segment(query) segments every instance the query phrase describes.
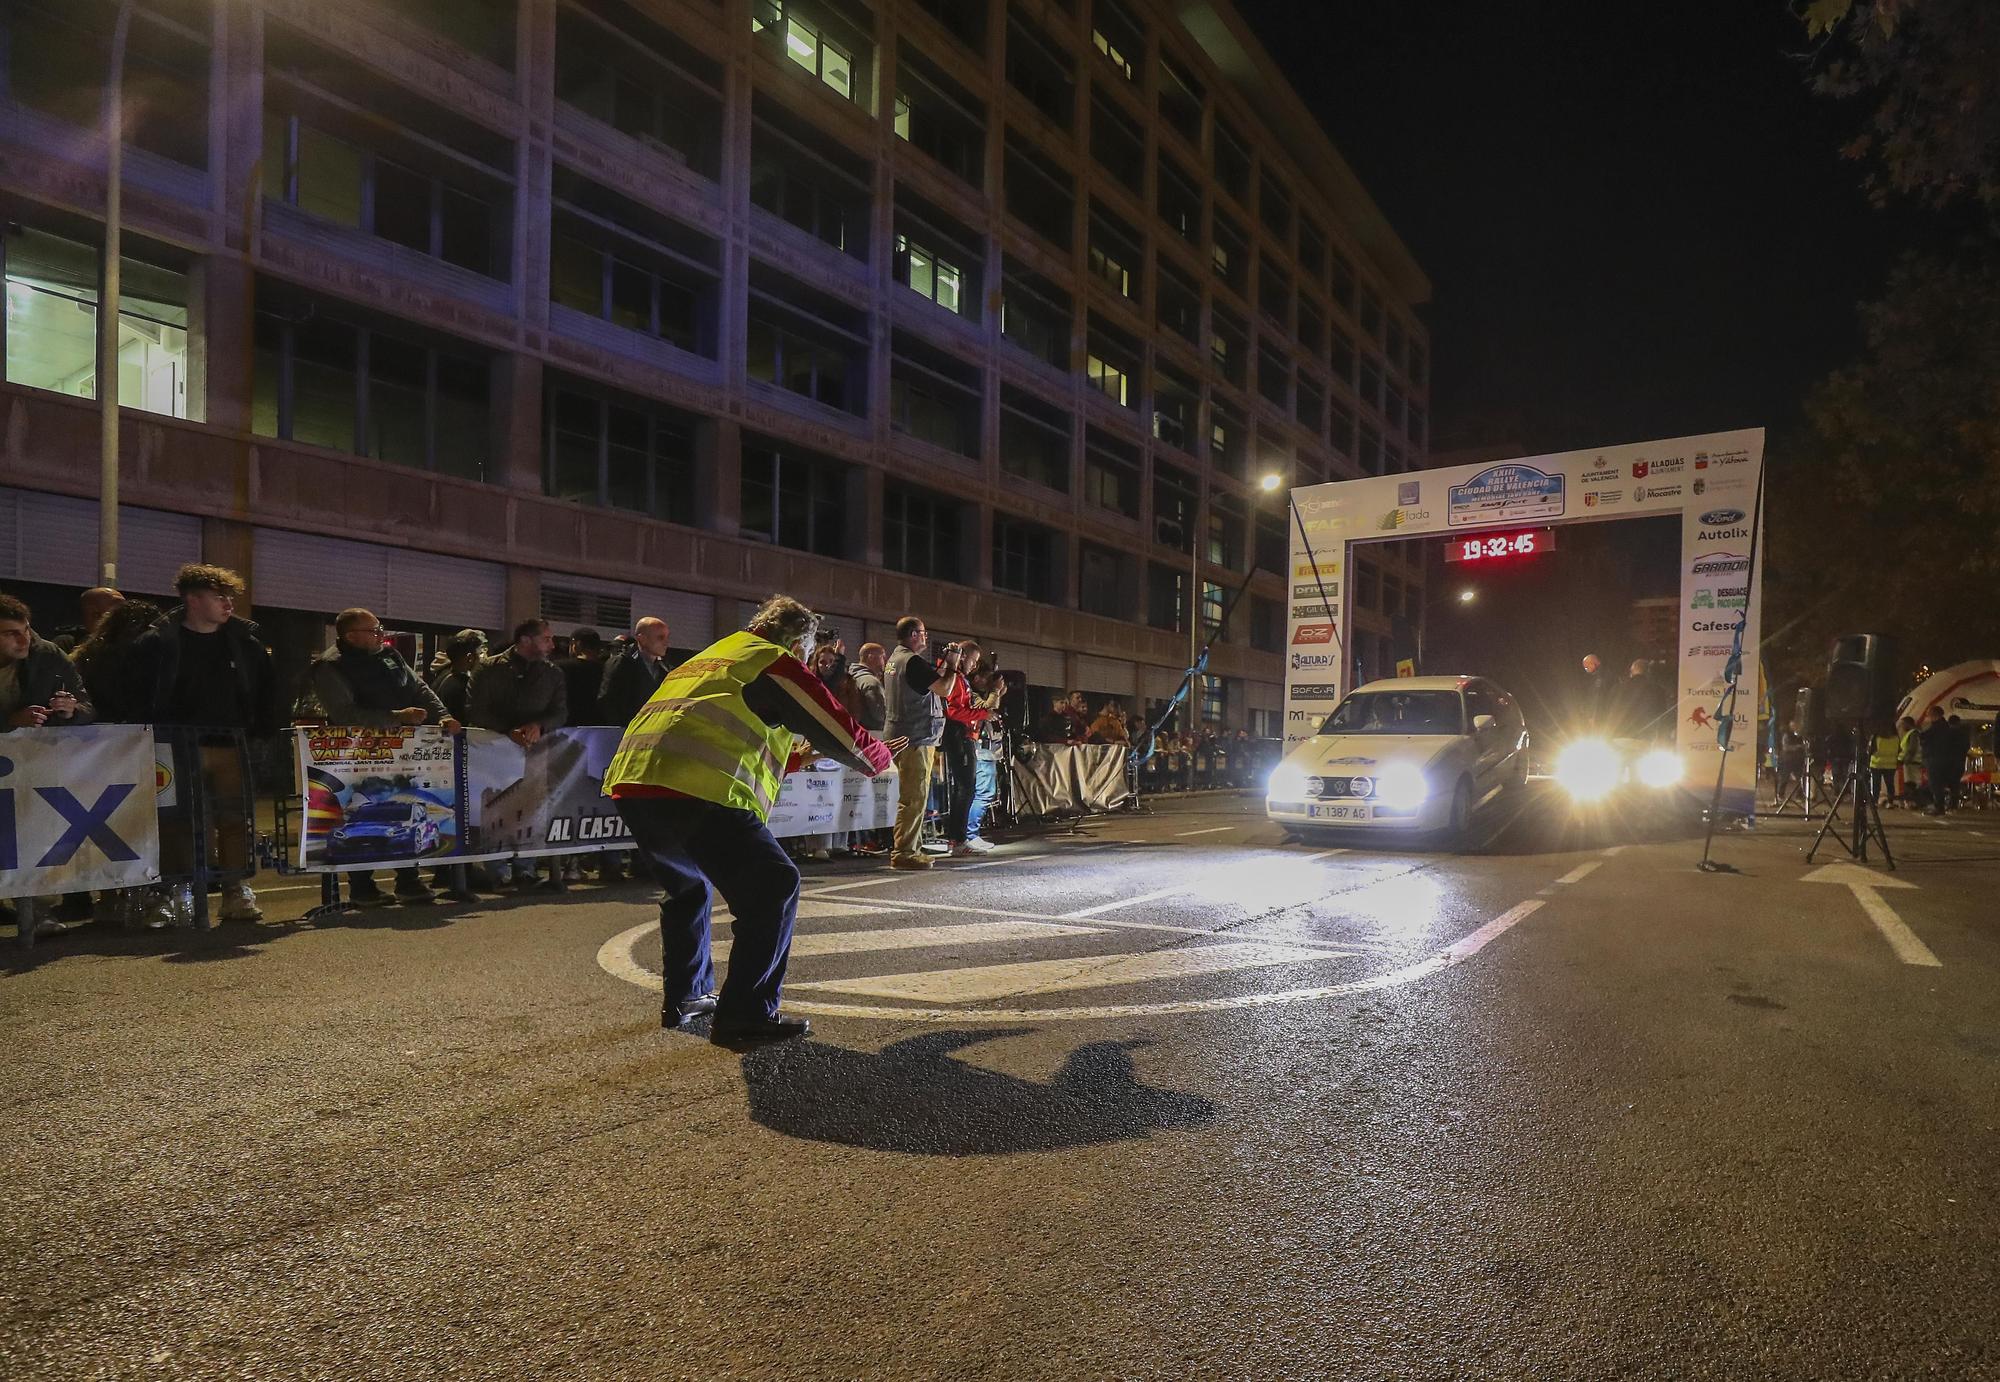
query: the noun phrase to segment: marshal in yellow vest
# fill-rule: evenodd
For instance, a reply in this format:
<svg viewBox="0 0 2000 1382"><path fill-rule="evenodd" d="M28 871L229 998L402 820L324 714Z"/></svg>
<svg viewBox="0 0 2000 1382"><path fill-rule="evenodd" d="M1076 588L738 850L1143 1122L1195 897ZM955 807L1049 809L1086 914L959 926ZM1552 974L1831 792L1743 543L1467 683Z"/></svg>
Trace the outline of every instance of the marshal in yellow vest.
<svg viewBox="0 0 2000 1382"><path fill-rule="evenodd" d="M793 736L789 729L767 725L745 705L743 690L787 650L746 630L728 635L670 672L628 726L602 782L607 796L626 785L664 788L690 797L751 812L760 820L766 820L779 792Z"/></svg>

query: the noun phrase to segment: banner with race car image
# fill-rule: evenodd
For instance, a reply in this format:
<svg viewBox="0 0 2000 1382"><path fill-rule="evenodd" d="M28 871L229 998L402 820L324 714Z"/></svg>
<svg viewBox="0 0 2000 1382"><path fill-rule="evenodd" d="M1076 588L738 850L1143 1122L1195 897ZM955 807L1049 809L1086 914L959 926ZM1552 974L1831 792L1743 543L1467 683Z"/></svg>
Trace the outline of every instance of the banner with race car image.
<svg viewBox="0 0 2000 1382"><path fill-rule="evenodd" d="M380 728L324 727L297 731L299 777L303 798L296 855L301 868L336 872L460 856L465 839L466 740L435 727Z"/></svg>

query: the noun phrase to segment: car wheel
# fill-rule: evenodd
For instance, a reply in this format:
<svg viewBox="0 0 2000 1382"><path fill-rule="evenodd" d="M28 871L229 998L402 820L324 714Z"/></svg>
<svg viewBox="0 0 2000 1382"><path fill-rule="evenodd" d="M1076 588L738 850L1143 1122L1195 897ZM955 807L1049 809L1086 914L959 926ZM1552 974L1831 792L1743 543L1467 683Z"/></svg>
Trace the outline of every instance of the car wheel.
<svg viewBox="0 0 2000 1382"><path fill-rule="evenodd" d="M1473 809L1473 796L1471 784L1461 777L1454 790L1446 832L1446 841L1452 848L1462 848L1467 842L1470 832Z"/></svg>

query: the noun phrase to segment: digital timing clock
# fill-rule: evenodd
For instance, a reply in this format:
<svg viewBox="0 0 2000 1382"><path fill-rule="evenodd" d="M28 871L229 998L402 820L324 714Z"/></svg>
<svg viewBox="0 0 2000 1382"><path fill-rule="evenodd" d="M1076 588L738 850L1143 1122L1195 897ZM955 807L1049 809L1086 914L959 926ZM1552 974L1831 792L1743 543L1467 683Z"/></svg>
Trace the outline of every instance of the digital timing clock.
<svg viewBox="0 0 2000 1382"><path fill-rule="evenodd" d="M1444 557L1447 562L1471 562L1532 555L1554 550L1555 542L1553 530L1541 529L1509 533L1493 533L1451 538L1446 543Z"/></svg>

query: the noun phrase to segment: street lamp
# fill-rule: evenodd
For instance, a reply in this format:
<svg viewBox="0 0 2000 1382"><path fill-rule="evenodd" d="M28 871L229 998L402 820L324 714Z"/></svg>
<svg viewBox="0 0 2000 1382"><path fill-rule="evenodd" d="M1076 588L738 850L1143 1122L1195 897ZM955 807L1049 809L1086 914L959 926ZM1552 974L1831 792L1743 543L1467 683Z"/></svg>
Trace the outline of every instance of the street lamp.
<svg viewBox="0 0 2000 1382"><path fill-rule="evenodd" d="M1469 587L1459 591L1456 598L1461 605L1468 605L1476 601L1478 591Z"/></svg>
<svg viewBox="0 0 2000 1382"><path fill-rule="evenodd" d="M121 202L123 122L122 81L133 0L121 0L115 19L104 103L107 149L106 219L101 291L99 295L96 390L100 407L101 431L98 564L100 585L113 588L117 585L119 478L119 335L121 284Z"/></svg>

